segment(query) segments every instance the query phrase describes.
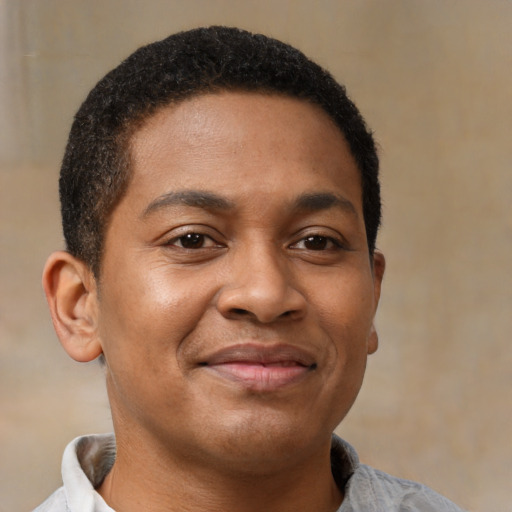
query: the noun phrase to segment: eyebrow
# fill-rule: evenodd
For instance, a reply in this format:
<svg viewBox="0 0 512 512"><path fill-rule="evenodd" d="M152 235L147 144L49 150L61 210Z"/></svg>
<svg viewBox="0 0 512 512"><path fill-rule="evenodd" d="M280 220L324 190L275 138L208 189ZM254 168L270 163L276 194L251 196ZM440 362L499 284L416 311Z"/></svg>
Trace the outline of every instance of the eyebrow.
<svg viewBox="0 0 512 512"><path fill-rule="evenodd" d="M357 211L353 203L344 197L330 192L320 192L316 193L307 193L300 196L294 201L293 210L300 211L315 212L325 210L332 208L338 208L356 217L358 216Z"/></svg>
<svg viewBox="0 0 512 512"><path fill-rule="evenodd" d="M234 209L235 203L221 196L211 192L196 190L185 190L183 191L166 193L152 201L145 209L140 218L144 218L157 211L166 207L181 205L200 208L212 211L225 211ZM358 216L355 208L352 202L342 196L328 192L304 193L292 202L292 210L296 212L316 212L334 208L338 208L356 217Z"/></svg>
<svg viewBox="0 0 512 512"><path fill-rule="evenodd" d="M234 208L234 203L219 195L207 191L189 190L166 193L152 201L145 209L141 216L143 218L163 208L171 206L181 205L200 208L215 211L222 211L229 210Z"/></svg>

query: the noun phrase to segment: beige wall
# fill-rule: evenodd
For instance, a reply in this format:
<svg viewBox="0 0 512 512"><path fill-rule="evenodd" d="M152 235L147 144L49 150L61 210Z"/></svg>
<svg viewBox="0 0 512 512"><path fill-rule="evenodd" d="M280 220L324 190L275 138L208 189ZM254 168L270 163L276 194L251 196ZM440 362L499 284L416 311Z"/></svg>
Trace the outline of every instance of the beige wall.
<svg viewBox="0 0 512 512"><path fill-rule="evenodd" d="M137 46L181 29L203 24L229 24L264 32L292 43L330 69L345 84L374 129L381 148L385 225L379 242L389 261L378 324L381 335L381 350L371 358L367 378L359 401L338 431L358 448L362 460L392 473L425 482L472 511L499 512L510 511L512 471L512 354L509 341L512 324L512 171L512 2L503 0L217 0L73 0L5 0L0 3L0 459L0 512L28 510L58 486L60 457L65 443L78 434L111 428L100 368L74 363L63 354L54 335L39 284L41 268L48 252L62 246L56 192L58 164L73 113L86 92L103 74Z"/></svg>

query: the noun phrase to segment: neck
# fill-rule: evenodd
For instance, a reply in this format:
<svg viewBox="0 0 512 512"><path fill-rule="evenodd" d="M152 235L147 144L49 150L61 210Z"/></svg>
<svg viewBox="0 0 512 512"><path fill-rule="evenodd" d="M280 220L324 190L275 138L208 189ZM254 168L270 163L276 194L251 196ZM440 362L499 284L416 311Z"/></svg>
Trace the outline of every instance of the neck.
<svg viewBox="0 0 512 512"><path fill-rule="evenodd" d="M98 490L108 504L118 512L130 512L143 509L152 512L191 512L207 510L211 512L259 512L263 509L267 512L299 512L303 511L334 512L339 506L343 497L332 476L330 462L330 442L316 451L309 457L293 457L265 470L260 466L257 471L251 470L246 460L237 467L206 464L168 450L164 447L141 442L141 437L134 443L133 438L128 441L118 435L116 462Z"/></svg>

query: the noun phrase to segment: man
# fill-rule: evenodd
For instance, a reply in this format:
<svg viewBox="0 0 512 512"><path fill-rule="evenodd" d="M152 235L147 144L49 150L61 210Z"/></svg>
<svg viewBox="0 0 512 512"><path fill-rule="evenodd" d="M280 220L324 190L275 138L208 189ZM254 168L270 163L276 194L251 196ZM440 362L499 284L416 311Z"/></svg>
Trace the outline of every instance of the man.
<svg viewBox="0 0 512 512"><path fill-rule="evenodd" d="M422 485L394 478L360 464L352 447L331 434L353 404L361 385L367 356L377 350L377 335L373 326L385 263L375 244L380 218L378 162L373 139L356 107L331 76L296 50L275 40L234 29L215 27L181 33L137 51L95 86L75 117L61 171L60 187L66 250L51 254L42 277L56 331L67 353L77 361L103 360L116 436L88 436L71 442L63 457L63 486L36 510L41 511L307 511L328 512L412 510L458 511L457 507Z"/></svg>

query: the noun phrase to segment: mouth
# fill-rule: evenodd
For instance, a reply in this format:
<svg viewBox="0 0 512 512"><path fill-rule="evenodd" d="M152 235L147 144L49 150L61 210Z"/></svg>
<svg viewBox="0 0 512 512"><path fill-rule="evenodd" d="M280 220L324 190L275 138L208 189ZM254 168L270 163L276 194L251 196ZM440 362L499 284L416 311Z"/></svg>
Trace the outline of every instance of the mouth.
<svg viewBox="0 0 512 512"><path fill-rule="evenodd" d="M243 344L229 347L216 352L198 365L222 378L232 381L249 390L261 392L273 391L299 382L317 368L317 364L313 356L302 349L288 345L265 346L254 344Z"/></svg>

